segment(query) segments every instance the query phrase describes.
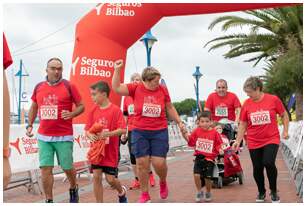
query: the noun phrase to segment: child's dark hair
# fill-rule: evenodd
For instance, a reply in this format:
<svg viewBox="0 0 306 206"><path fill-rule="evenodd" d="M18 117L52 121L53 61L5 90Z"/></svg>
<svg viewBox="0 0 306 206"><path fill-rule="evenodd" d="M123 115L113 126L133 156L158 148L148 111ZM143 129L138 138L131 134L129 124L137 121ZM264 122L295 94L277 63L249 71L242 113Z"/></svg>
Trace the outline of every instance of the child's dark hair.
<svg viewBox="0 0 306 206"><path fill-rule="evenodd" d="M207 118L211 120L211 112L209 111L204 111L200 113L197 115L197 120L200 120L200 118Z"/></svg>
<svg viewBox="0 0 306 206"><path fill-rule="evenodd" d="M96 89L100 92L102 92L100 93L104 92L108 95L106 96L109 97L110 89L110 88L107 82L101 81L99 81L90 86L90 88L94 90Z"/></svg>

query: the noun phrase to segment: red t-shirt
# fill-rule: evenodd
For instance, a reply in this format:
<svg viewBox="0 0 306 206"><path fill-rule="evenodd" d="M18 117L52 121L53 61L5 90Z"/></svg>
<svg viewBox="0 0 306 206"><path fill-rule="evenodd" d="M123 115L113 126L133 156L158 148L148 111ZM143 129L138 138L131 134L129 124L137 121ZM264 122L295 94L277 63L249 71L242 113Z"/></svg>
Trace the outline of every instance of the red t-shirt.
<svg viewBox="0 0 306 206"><path fill-rule="evenodd" d="M198 127L189 135L188 144L188 146L195 147L195 150L194 155L198 155L200 154L205 155L206 159L214 161L214 160L217 156L219 154L219 150L223 142L222 141L220 134L214 129L209 130L205 130L199 127Z"/></svg>
<svg viewBox="0 0 306 206"><path fill-rule="evenodd" d="M84 130L88 131L94 123L101 123L103 126L103 130L106 131L112 131L116 130L120 128L123 129L126 127L122 112L119 107L111 103L111 104L108 108L102 109L97 105L92 109L88 115L88 118L87 123ZM111 136L113 137L108 137L105 142L105 155L102 161L99 165L101 166L116 167L118 166L119 144L119 137L117 136Z"/></svg>
<svg viewBox="0 0 306 206"><path fill-rule="evenodd" d="M233 93L229 92L224 96L223 97L219 96L216 92L209 94L205 107L207 108L211 111L212 115L212 120L214 121L218 121L223 118L227 118L230 120L235 121L235 109L241 107L240 101L239 100L237 96Z"/></svg>
<svg viewBox="0 0 306 206"><path fill-rule="evenodd" d="M276 96L268 94L264 94L263 99L259 102L253 102L250 98L245 101L242 107L240 117L240 121L247 122L247 145L249 149L253 149L260 148L268 144L279 144L280 140L280 137L277 122L277 114L281 115L284 113L285 109L280 99Z"/></svg>
<svg viewBox="0 0 306 206"><path fill-rule="evenodd" d="M166 116L165 105L171 101L168 91L163 85L159 85L157 89L153 91L146 89L143 83L135 84L136 83L131 83L127 85L129 92L129 96L133 97L134 103L134 108L135 114L133 122L134 128L144 130L159 130L167 128L167 121Z"/></svg>
<svg viewBox="0 0 306 206"><path fill-rule="evenodd" d="M11 65L13 61L12 60L12 59L8 45L4 34L3 32L3 65L4 69L5 69Z"/></svg>
<svg viewBox="0 0 306 206"><path fill-rule="evenodd" d="M129 96L125 96L127 97L124 97L123 106L123 110L124 114L127 114L127 121L128 127L128 131L132 131L133 129L133 125L134 111L134 107L133 98Z"/></svg>
<svg viewBox="0 0 306 206"><path fill-rule="evenodd" d="M47 83L49 82L43 82L35 89L31 98L33 102L37 103L38 107L38 115L40 122L38 133L43 135L50 136L58 136L73 135L72 119L68 120L64 120L61 116L62 109L63 110L73 111L72 110L73 103L77 104L81 102L81 97L76 87L72 84L70 84L71 89L71 93L70 95L69 91L62 81L57 84L52 86Z"/></svg>

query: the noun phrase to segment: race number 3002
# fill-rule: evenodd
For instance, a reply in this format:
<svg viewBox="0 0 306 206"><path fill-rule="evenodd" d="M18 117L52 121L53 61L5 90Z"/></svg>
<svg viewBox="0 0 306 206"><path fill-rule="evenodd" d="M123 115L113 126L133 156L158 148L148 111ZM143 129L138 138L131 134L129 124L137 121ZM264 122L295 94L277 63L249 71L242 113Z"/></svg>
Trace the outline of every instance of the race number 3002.
<svg viewBox="0 0 306 206"><path fill-rule="evenodd" d="M269 111L258 111L260 112L255 112L250 114L250 117L252 125L259 125L270 124L271 122L270 115Z"/></svg>
<svg viewBox="0 0 306 206"><path fill-rule="evenodd" d="M201 151L207 153L212 153L213 149L213 142L212 140L202 139L199 138L196 143L196 150Z"/></svg>
<svg viewBox="0 0 306 206"><path fill-rule="evenodd" d="M53 120L58 119L58 109L57 105L49 105L47 106L41 106L40 109L40 115L42 120Z"/></svg>
<svg viewBox="0 0 306 206"><path fill-rule="evenodd" d="M160 105L152 104L144 104L143 107L142 116L151 117L160 117L161 113L161 107Z"/></svg>

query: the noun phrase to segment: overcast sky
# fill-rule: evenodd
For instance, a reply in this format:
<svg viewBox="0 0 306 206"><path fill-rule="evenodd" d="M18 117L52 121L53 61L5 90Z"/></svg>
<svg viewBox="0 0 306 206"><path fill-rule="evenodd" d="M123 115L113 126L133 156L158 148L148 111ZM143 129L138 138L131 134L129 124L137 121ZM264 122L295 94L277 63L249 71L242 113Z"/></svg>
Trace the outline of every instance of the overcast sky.
<svg viewBox="0 0 306 206"><path fill-rule="evenodd" d="M229 91L235 92L241 101L247 97L242 89L243 82L251 75L261 75L265 71L261 69L264 64L259 64L256 68L252 67L253 63L247 63L243 62L248 56L232 59L224 59L223 55L229 48L224 48L209 52L207 48L203 48L204 44L208 41L214 38L225 34L217 27L212 31L208 30L209 24L217 17L229 14L244 15L240 12L231 13L209 14L178 17L170 17L164 18L152 28L152 34L159 40L153 45L152 54L152 65L159 69L168 87L173 102L183 100L186 98L195 98L194 84L195 80L192 76L196 66L200 66L200 70L203 75L199 82L200 94L200 99L203 100L215 89L215 83L217 79L223 78L228 81ZM11 94L16 94L19 86L17 78L12 75L19 70L19 62L22 58L27 71L30 76L25 78L24 89L27 91L29 103L24 105L26 109L29 107L30 99L33 89L36 84L44 79L45 75L46 61L52 57L56 56L62 59L64 63L64 78L68 78L71 62L74 44L75 26L79 19L91 10L96 4L3 4L3 28L11 51L13 56L14 63L7 72ZM141 72L146 65L146 54L144 45L138 40L128 51L125 76L125 80L128 81L131 74L135 72ZM12 107L16 112L16 97L11 97ZM50 36L22 50L22 48L48 35ZM58 33L51 34L62 28ZM48 47L57 44L59 45L52 47ZM15 85L15 91L12 89Z"/></svg>

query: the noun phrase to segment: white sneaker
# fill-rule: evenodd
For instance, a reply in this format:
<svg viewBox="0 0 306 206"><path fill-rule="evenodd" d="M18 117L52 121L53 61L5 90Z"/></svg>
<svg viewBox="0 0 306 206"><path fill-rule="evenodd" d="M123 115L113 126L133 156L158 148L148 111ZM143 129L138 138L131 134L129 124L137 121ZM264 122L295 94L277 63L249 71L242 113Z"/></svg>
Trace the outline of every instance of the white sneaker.
<svg viewBox="0 0 306 206"><path fill-rule="evenodd" d="M204 193L202 190L200 193L199 191L196 195L196 199L195 197L196 202L198 202L198 203L202 201L204 198Z"/></svg>
<svg viewBox="0 0 306 206"><path fill-rule="evenodd" d="M212 196L211 192L206 192L205 195L205 200L206 202L210 202L212 200Z"/></svg>

